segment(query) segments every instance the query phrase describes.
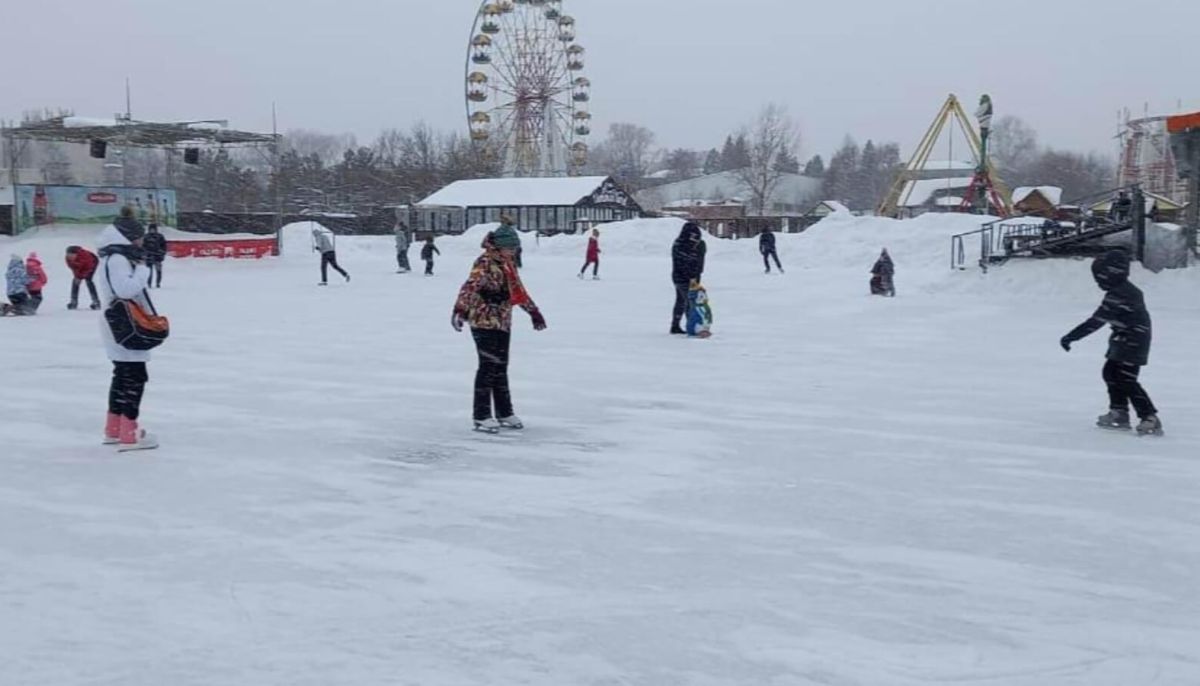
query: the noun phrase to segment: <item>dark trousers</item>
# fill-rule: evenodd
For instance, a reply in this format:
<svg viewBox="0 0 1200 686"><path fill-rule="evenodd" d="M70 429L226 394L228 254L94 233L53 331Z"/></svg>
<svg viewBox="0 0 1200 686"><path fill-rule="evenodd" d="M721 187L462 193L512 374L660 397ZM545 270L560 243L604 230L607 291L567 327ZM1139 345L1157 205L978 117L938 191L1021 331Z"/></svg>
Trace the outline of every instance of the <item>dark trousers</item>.
<svg viewBox="0 0 1200 686"><path fill-rule="evenodd" d="M689 283L674 283L675 291L675 300L673 312L673 320L674 326L679 326L681 319L686 311L688 302L687 300L689 289Z"/></svg>
<svg viewBox="0 0 1200 686"><path fill-rule="evenodd" d="M109 398L109 412L136 422L140 415L140 407L144 393L145 386L149 379L146 363L136 362L113 362L114 369Z"/></svg>
<svg viewBox="0 0 1200 686"><path fill-rule="evenodd" d="M148 281L148 286L155 285L161 288L163 265L162 261L147 261L147 265L151 272Z"/></svg>
<svg viewBox="0 0 1200 686"><path fill-rule="evenodd" d="M585 264L581 270L580 275L584 274L587 270L590 265L593 269L593 276L598 276L599 260L598 258L594 259L588 259Z"/></svg>
<svg viewBox="0 0 1200 686"><path fill-rule="evenodd" d="M430 258L425 260L425 275L434 275L434 259Z"/></svg>
<svg viewBox="0 0 1200 686"><path fill-rule="evenodd" d="M322 283L327 283L327 279L328 267L332 267L345 278L349 278L347 272L340 267L338 263L335 250L322 253L321 264L321 273Z"/></svg>
<svg viewBox="0 0 1200 686"><path fill-rule="evenodd" d="M30 291L25 307L25 314L30 315L36 314L43 301L43 295L41 291Z"/></svg>
<svg viewBox="0 0 1200 686"><path fill-rule="evenodd" d="M5 303L0 306L0 311L5 315L23 316L29 314L29 296L25 293L9 294L8 297L11 304Z"/></svg>
<svg viewBox="0 0 1200 686"><path fill-rule="evenodd" d="M398 269L410 272L411 268L409 261L407 250L401 251L397 250L397 257Z"/></svg>
<svg viewBox="0 0 1200 686"><path fill-rule="evenodd" d="M80 286L82 282L86 282L87 287L93 303L98 305L99 301L97 290L92 278L82 279L75 278L72 283L70 301L71 305L77 305Z"/></svg>
<svg viewBox="0 0 1200 686"><path fill-rule="evenodd" d="M509 386L508 371L511 337L510 332L495 330L472 329L472 335L477 349L479 364L475 380L473 417L477 421L482 421L493 417L493 405L496 418L508 418L514 415Z"/></svg>
<svg viewBox="0 0 1200 686"><path fill-rule="evenodd" d="M1110 400L1110 409L1127 412L1131 403L1138 417L1143 419L1158 413L1149 396L1138 380L1142 366L1110 360L1106 364L1103 370L1103 377L1108 389Z"/></svg>
<svg viewBox="0 0 1200 686"><path fill-rule="evenodd" d="M770 263L770 259L773 258L776 266L781 272L783 269L776 251L773 248L772 250L764 251L763 254L764 266L769 273L771 267Z"/></svg>

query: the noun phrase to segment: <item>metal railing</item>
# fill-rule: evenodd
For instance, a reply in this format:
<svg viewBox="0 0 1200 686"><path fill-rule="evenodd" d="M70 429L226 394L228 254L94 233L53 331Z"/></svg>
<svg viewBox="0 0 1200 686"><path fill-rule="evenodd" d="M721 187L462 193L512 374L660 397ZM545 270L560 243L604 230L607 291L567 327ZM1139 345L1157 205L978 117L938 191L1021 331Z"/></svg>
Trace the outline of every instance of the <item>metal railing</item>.
<svg viewBox="0 0 1200 686"><path fill-rule="evenodd" d="M1061 228L1051 231L1047 229L1048 218L1035 214L1020 214L1008 218L989 221L976 230L951 236L951 270L965 270L968 262L967 245L977 238L980 246L977 265L986 272L990 265L1002 263L1032 244L1111 233L1113 229L1124 230L1131 227L1122 225L1118 226L1107 220L1091 225L1097 229L1087 230L1081 224L1071 228ZM1086 219L1086 206L1103 199L1114 197L1123 191L1133 194L1137 186L1117 188L1087 195L1064 204L1068 206L1079 206Z"/></svg>

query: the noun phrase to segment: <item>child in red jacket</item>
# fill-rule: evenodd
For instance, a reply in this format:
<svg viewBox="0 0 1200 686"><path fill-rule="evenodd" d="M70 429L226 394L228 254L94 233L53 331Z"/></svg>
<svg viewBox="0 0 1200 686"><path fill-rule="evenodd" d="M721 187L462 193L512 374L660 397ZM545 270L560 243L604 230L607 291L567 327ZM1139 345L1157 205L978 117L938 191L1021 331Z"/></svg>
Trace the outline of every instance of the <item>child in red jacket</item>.
<svg viewBox="0 0 1200 686"><path fill-rule="evenodd" d="M584 275L589 266L593 267L593 279L598 280L599 257L601 252L599 245L599 239L600 233L598 229L594 229L590 238L586 254L586 261L578 276L580 279L584 279Z"/></svg>
<svg viewBox="0 0 1200 686"><path fill-rule="evenodd" d="M26 270L29 277L27 288L29 295L28 314L36 314L43 300L42 292L48 281L43 265L36 253L29 253L26 262Z"/></svg>
<svg viewBox="0 0 1200 686"><path fill-rule="evenodd" d="M93 279L99 263L97 256L91 252L78 246L71 246L66 249L66 263L73 275L70 301L68 305L68 310L75 310L78 306L78 298L81 282L86 282L91 299L91 310L100 310L99 298Z"/></svg>

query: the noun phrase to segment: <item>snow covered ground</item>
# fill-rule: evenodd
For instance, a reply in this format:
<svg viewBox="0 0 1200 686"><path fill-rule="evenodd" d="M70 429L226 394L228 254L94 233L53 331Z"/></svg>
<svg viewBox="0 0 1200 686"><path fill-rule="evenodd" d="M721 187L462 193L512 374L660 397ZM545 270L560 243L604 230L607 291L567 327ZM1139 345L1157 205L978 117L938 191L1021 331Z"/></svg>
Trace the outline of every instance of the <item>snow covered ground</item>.
<svg viewBox="0 0 1200 686"><path fill-rule="evenodd" d="M707 280L716 313L715 339L697 342L668 337L670 221L606 228L602 282L578 281L582 238L527 243L525 279L552 327L539 335L519 313L512 372L517 409L529 426L523 437L484 438L468 432L474 353L468 337L449 328L451 302L478 247L478 234L443 242L437 278L396 275L390 238L339 239L340 258L355 280L320 290L305 227L295 227L283 258L258 262L172 261L156 301L171 316L175 333L153 362L144 419L165 446L158 452L123 457L97 445L108 378L93 312L67 312L62 247L89 239L81 229L46 230L20 242L0 238L0 255L37 248L52 270L42 316L0 321L0 684L16 685L537 685L1119 686L1200 684L1200 272L1135 273L1155 317L1156 347L1144 380L1162 409L1167 438L1141 440L1091 428L1106 404L1099 376L1106 336L1096 335L1067 356L1056 342L1100 301L1086 262L1013 263L987 274L948 271L949 235L974 227L970 217L934 217L898 222L837 217L779 244L788 275L765 277L753 241L711 242ZM898 299L867 298L867 270L884 244L898 261Z"/></svg>

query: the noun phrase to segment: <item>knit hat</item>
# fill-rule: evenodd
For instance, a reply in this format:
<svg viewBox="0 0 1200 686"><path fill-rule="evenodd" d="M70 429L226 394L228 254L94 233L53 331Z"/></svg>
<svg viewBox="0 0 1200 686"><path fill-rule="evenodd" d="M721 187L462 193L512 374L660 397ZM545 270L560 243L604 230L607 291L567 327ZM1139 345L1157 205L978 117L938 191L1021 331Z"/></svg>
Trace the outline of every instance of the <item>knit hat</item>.
<svg viewBox="0 0 1200 686"><path fill-rule="evenodd" d="M503 225L493 232L493 243L495 247L502 250L507 249L519 249L521 244L519 236L514 228L508 225Z"/></svg>
<svg viewBox="0 0 1200 686"><path fill-rule="evenodd" d="M114 222L114 226L126 240L130 241L131 243L144 237L145 231L140 222L135 219L121 216Z"/></svg>
<svg viewBox="0 0 1200 686"><path fill-rule="evenodd" d="M1129 254L1122 250L1111 250L1095 260L1092 266L1093 276L1099 287L1107 291L1123 283L1129 279L1131 265Z"/></svg>

